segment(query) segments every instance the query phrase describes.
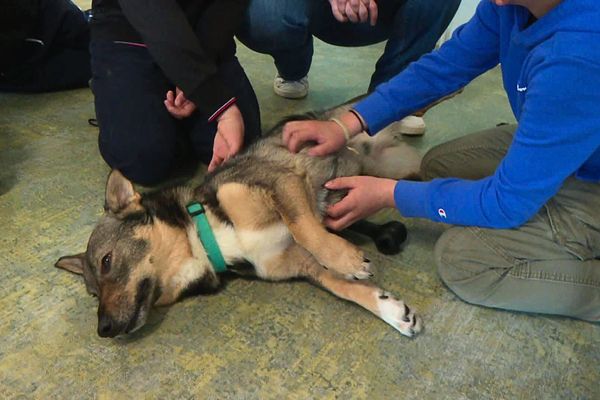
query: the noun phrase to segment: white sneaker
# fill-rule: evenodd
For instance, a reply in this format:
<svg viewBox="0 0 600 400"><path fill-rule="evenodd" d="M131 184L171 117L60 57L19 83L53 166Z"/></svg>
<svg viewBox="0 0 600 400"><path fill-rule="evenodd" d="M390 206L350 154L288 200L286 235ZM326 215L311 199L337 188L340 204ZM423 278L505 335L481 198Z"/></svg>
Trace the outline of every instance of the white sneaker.
<svg viewBox="0 0 600 400"><path fill-rule="evenodd" d="M399 121L392 123L389 127L390 131L392 132L410 136L420 136L425 133L426 127L424 119L421 117L410 115Z"/></svg>
<svg viewBox="0 0 600 400"><path fill-rule="evenodd" d="M309 85L307 76L297 81L285 80L281 76L277 75L274 80L273 87L275 93L280 96L285 98L292 99L300 99L306 97L308 93Z"/></svg>

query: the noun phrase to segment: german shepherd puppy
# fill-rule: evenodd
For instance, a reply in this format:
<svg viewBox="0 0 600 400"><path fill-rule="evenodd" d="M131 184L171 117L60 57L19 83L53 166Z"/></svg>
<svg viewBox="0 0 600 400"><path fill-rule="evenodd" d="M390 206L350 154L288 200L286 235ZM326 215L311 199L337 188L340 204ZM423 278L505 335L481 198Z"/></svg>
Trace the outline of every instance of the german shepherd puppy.
<svg viewBox="0 0 600 400"><path fill-rule="evenodd" d="M102 337L113 337L135 331L144 325L151 307L169 305L185 296L219 289L220 281L198 236L195 224L185 208L193 200L201 203L227 265L235 272L239 263L250 263L258 278L275 281L297 278L305 278L335 295L358 304L376 315L406 336L413 336L421 330L421 322L412 309L391 294L366 281L371 276L370 263L359 248L325 229L322 220L325 208L344 195L326 190L322 185L332 178L362 174L399 179L418 172L421 157L410 147L383 132L372 138L364 133L353 138L345 149L326 157L308 157L305 148L294 155L282 144L281 133L284 121L263 138L206 176L204 183L197 188L177 187L140 195L119 171L113 170L106 184L104 213L91 235L85 253L62 257L56 263L57 267L82 275L88 292L99 298L97 333ZM328 119L350 107L343 106L309 118Z"/></svg>

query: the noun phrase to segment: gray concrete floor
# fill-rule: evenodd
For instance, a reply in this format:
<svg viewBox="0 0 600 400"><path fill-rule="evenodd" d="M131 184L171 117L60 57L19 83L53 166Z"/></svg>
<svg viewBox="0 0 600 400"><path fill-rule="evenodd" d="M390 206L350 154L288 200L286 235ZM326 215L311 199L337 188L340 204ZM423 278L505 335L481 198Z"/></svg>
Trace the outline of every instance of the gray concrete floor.
<svg viewBox="0 0 600 400"><path fill-rule="evenodd" d="M81 278L57 270L52 266L59 256L83 250L89 233L102 210L104 184L108 171L97 150L97 130L86 123L94 115L91 91L83 90L37 95L0 94L0 220L3 228L0 243L0 398L169 398L268 399L349 398L364 399L600 399L600 328L596 325L564 318L521 314L471 306L458 300L439 280L433 267L432 248L444 226L421 220L406 221L410 237L402 254L390 257L378 254L371 243L359 241L376 265L375 282L417 306L427 327L417 339L407 339L362 309L302 282L273 284L257 281L234 280L220 295L188 299L169 308L156 311L145 328L128 339L107 340L96 337L96 300L86 294ZM366 89L370 72L383 47L346 50L318 43L310 77L311 91L307 100L291 101L274 96L270 87L275 71L269 58L241 48L239 53L259 97L265 127L287 114L329 107L360 94ZM493 70L469 85L463 94L437 107L427 114L428 134L409 141L423 151L440 142L513 119L505 99L498 70ZM402 218L392 210L375 216L379 221Z"/></svg>

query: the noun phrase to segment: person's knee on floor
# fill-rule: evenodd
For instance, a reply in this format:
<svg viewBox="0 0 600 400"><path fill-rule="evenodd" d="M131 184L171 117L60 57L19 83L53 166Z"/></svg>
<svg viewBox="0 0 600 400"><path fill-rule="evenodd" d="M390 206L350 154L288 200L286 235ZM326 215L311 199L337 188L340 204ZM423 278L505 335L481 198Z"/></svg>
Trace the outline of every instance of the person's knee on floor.
<svg viewBox="0 0 600 400"><path fill-rule="evenodd" d="M169 177L173 170L176 157L176 147L175 142L171 143L148 143L143 141L139 141L134 148L127 148L120 143L115 141L111 142L100 140L99 145L100 153L108 165L113 169L117 169L126 177L134 183L149 186L160 183Z"/></svg>
<svg viewBox="0 0 600 400"><path fill-rule="evenodd" d="M454 227L444 232L437 242L434 249L434 257L439 276L446 286L461 299L466 302L479 305L487 305L486 300L495 285L502 279L496 268L484 262L476 257L475 253L482 251L481 243L474 243L473 236L469 234L468 228Z"/></svg>
<svg viewBox="0 0 600 400"><path fill-rule="evenodd" d="M236 48L233 36L245 10L246 2L213 2L204 9L184 9L178 4L169 2L158 8L148 8L142 0L132 0L116 6L110 13L95 3L92 27L93 37L92 48L101 42L110 44L104 50L132 54L142 64L128 63L121 72L108 68L106 74L119 75L124 84L102 93L94 75L94 92L97 104L103 105L103 110L97 110L101 134L100 144L102 155L111 167L120 169L135 181L146 184L152 184L167 177L177 159L173 151L174 133L192 136L190 129L184 128L200 120L204 126L215 122L220 135L210 132L214 141L205 147L214 151L209 166L209 171L239 152L244 144L244 120L236 103L244 103L244 98L255 96L251 88L242 93L234 81L249 83L238 64L237 74L232 81L222 79L218 72L225 61L235 57ZM123 96L121 88L131 80L136 82L134 95ZM108 136L102 134L102 126L118 137L126 146L115 145ZM94 57L96 67L103 61L114 65L116 57ZM249 101L253 106L254 119L259 121L257 100ZM143 124L153 132L139 132L138 136L131 135L131 130L140 130ZM168 26L186 25L189 29L169 29ZM133 116L128 113L129 108L137 112ZM117 120L112 126L110 120ZM144 77L138 69L143 69Z"/></svg>

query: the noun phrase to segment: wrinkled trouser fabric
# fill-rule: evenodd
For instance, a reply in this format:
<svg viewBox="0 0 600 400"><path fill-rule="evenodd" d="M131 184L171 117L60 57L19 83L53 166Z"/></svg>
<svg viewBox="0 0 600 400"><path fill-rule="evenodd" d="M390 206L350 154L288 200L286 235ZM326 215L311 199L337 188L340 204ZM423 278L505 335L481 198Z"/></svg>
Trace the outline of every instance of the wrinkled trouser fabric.
<svg viewBox="0 0 600 400"><path fill-rule="evenodd" d="M208 123L208 116L198 111L183 120L177 120L169 114L163 102L168 90L174 90L174 85L169 81L150 55L146 48L107 41L92 41L91 46L93 80L92 87L94 93L96 112L100 130L99 139L100 153L110 167L119 170L127 177L138 184L153 185L173 176L173 172L181 168L189 161L198 160L204 163L210 163L217 122ZM233 58L220 64L218 73L237 96L237 104L244 118L245 131L244 144L249 144L260 136L260 117L258 103L253 89L237 59Z"/></svg>
<svg viewBox="0 0 600 400"><path fill-rule="evenodd" d="M569 178L558 193L527 223L516 229L486 229L475 227L451 227L440 237L435 248L435 257L440 277L453 292L466 302L491 307L519 311L563 315L590 321L600 321L600 184ZM422 174L427 180L439 177L456 177L476 179L491 175L509 147L515 126L504 126L466 136L435 147L427 153L422 162Z"/></svg>
<svg viewBox="0 0 600 400"><path fill-rule="evenodd" d="M384 53L377 62L370 84L369 91L398 74L412 62L432 50L454 16L460 4L460 0L378 0L379 16L376 26L372 26L368 23L340 23L333 16L329 2L325 0L251 0L246 17L236 37L254 51L271 55L279 73L285 80L299 80L308 74L313 57L313 35L330 44L342 46L362 46L387 41ZM332 73L339 73L337 68Z"/></svg>

